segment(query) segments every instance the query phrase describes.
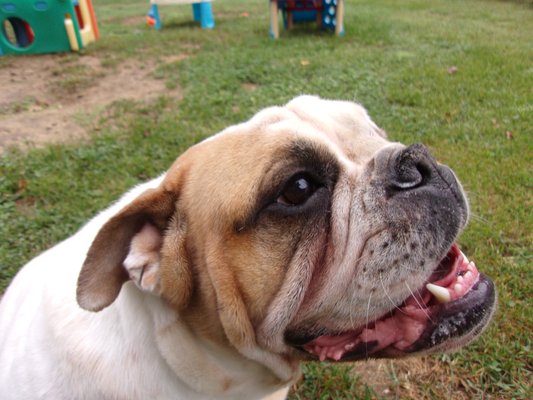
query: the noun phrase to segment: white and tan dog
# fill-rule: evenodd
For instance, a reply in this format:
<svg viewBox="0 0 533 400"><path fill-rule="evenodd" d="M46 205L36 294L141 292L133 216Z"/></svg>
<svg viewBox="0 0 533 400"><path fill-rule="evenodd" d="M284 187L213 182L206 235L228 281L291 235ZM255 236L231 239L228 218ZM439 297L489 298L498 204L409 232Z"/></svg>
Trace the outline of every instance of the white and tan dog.
<svg viewBox="0 0 533 400"><path fill-rule="evenodd" d="M16 276L0 304L0 399L13 399L236 399L285 398L289 386L298 378L300 360L354 360L369 357L391 357L456 348L474 339L488 323L496 304L494 286L455 246L454 240L468 220L468 206L461 188L450 169L435 162L423 145L406 146L389 142L359 104L302 96L281 107L267 108L251 119L194 146L177 159L165 175L136 188L84 226L78 233L28 263Z"/></svg>

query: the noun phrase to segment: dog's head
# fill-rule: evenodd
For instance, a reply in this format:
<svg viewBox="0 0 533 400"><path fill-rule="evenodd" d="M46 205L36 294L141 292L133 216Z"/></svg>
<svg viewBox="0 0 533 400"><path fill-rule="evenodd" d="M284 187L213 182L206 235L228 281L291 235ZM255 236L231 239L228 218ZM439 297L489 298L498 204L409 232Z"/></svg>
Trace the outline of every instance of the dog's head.
<svg viewBox="0 0 533 400"><path fill-rule="evenodd" d="M495 287L459 250L454 240L466 224L469 212L465 195L451 169L436 162L423 145L405 146L387 141L385 133L374 124L361 106L348 102L322 100L304 95L283 106L266 109L245 123L230 128L188 150L170 168L160 186L141 195L107 223L98 234L90 250L79 278L78 300L83 309L98 310L113 302L128 275L123 266L135 236L145 226L151 226L152 245L159 268L159 294L195 329L215 341L225 341L241 353L272 368L281 377L288 376L295 359L350 360L372 357L397 357L413 353L452 349L470 342L487 326L495 306Z"/></svg>

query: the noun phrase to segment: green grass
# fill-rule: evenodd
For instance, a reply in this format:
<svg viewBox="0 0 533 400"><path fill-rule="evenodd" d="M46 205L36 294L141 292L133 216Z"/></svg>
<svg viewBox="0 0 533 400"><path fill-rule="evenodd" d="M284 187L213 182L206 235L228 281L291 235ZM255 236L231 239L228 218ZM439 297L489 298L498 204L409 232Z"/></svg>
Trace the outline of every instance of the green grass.
<svg viewBox="0 0 533 400"><path fill-rule="evenodd" d="M391 139L407 143L422 142L430 146L435 156L456 170L471 198L473 218L459 242L478 267L494 279L499 291L499 310L491 327L477 343L455 354L387 364L388 392L375 392L347 367L310 364L305 368L305 379L292 390L290 399L361 399L385 397L442 399L457 398L531 399L533 310L532 234L533 142L533 5L531 1L387 0L347 0L345 37L340 39L309 26L282 33L279 41L268 39L268 1L221 0L213 3L217 26L214 31L202 30L190 22L189 9L164 8L164 29L158 33L146 27L142 17L148 9L146 0L94 0L103 38L78 55L57 56L58 69L65 77L65 91L84 89L91 76L85 70L69 66L69 61L86 56L101 58L104 68L111 68L129 60L151 60L159 66L153 74L170 88L180 87L184 96L180 102L164 96L151 103L118 102L97 114L92 139L87 143L50 146L43 149L12 150L0 157L0 289L4 288L20 266L44 249L74 232L84 221L132 185L160 173L188 146L228 125L245 119L264 106L282 103L303 92L362 102L378 124L388 131ZM16 68L17 58L0 56L0 68ZM25 102L0 109L1 117L29 106ZM162 60L179 54L187 56L171 63Z"/></svg>

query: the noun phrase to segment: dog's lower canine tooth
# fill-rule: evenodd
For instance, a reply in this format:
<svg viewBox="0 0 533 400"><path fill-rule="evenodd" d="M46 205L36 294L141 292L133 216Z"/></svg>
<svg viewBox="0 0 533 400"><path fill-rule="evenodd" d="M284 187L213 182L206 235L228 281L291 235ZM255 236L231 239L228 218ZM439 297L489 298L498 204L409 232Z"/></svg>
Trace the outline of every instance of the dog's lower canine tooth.
<svg viewBox="0 0 533 400"><path fill-rule="evenodd" d="M462 284L458 283L454 285L454 289L456 293L456 294L461 295L464 289Z"/></svg>
<svg viewBox="0 0 533 400"><path fill-rule="evenodd" d="M448 290L446 288L433 284L429 283L426 285L426 289L434 295L437 300L441 303L447 303L451 301L451 296Z"/></svg>

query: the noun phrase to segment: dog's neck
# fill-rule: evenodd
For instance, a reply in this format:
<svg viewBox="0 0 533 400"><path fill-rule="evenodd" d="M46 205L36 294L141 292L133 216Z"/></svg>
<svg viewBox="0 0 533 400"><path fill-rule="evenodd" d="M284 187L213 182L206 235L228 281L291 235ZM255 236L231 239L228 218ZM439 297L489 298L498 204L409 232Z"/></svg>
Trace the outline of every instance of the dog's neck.
<svg viewBox="0 0 533 400"><path fill-rule="evenodd" d="M205 300L196 302L193 300L187 309L178 314L170 307L165 304L161 307L162 300L154 296L142 293L148 299L147 303L154 322L154 330L156 343L160 354L175 376L194 391L217 397L230 396L244 398L249 394L263 392L265 396L279 388L285 387L300 376L299 366L295 364L292 368L293 372L289 380L282 379L270 368L241 354L238 350L230 346L225 336L223 327L216 315L202 314L196 309L191 313L192 308L202 307ZM207 331L205 336L194 334L200 331ZM205 315L200 320L197 315Z"/></svg>

